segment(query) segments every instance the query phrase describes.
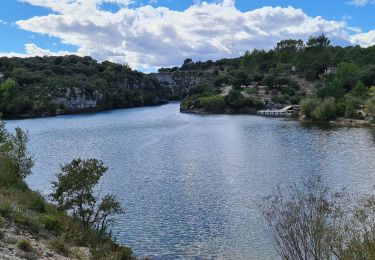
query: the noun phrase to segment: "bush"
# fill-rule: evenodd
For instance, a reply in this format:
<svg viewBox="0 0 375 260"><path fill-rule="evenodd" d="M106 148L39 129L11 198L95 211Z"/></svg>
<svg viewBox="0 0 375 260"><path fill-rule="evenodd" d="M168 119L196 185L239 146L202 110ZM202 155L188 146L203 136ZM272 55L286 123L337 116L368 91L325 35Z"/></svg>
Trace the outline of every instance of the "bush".
<svg viewBox="0 0 375 260"><path fill-rule="evenodd" d="M0 205L0 215L6 218L10 217L13 211L13 207L12 206L9 202L1 202Z"/></svg>
<svg viewBox="0 0 375 260"><path fill-rule="evenodd" d="M309 119L313 119L314 117L314 111L319 104L321 100L313 97L309 97L302 100L301 99L300 106L300 113L304 116Z"/></svg>
<svg viewBox="0 0 375 260"><path fill-rule="evenodd" d="M50 215L44 215L42 219L42 221L46 230L57 232L60 232L62 229L63 231L63 226L58 217Z"/></svg>
<svg viewBox="0 0 375 260"><path fill-rule="evenodd" d="M214 96L204 97L199 99L201 106L204 109L208 112L219 113L223 112L225 108L225 98L222 96L216 95Z"/></svg>
<svg viewBox="0 0 375 260"><path fill-rule="evenodd" d="M18 247L25 252L34 252L34 249L29 241L25 239L23 239L18 242Z"/></svg>
<svg viewBox="0 0 375 260"><path fill-rule="evenodd" d="M18 224L22 225L27 228L28 228L29 231L35 234L39 234L42 229L42 225L35 219L26 215L26 213L25 213L18 212L14 214L14 222Z"/></svg>
<svg viewBox="0 0 375 260"><path fill-rule="evenodd" d="M275 103L286 104L288 99L289 99L289 96L285 95L275 95L277 96L273 96L271 99L271 101Z"/></svg>
<svg viewBox="0 0 375 260"><path fill-rule="evenodd" d="M28 207L31 210L40 213L44 213L46 210L46 203L42 195L36 192L32 192L28 194L27 195L27 203L25 203Z"/></svg>
<svg viewBox="0 0 375 260"><path fill-rule="evenodd" d="M366 113L370 116L374 118L375 116L375 97L373 97L369 99L365 102L365 107Z"/></svg>
<svg viewBox="0 0 375 260"><path fill-rule="evenodd" d="M63 255L64 256L68 257L70 253L70 249L65 240L61 237L60 238L49 241L49 246L59 254Z"/></svg>
<svg viewBox="0 0 375 260"><path fill-rule="evenodd" d="M313 113L313 114L315 118L316 119L320 121L327 121L335 118L336 116L336 110L335 99L333 98L325 98L322 103L317 106Z"/></svg>
<svg viewBox="0 0 375 260"><path fill-rule="evenodd" d="M228 106L233 109L239 109L243 106L244 102L244 98L241 93L240 91L236 90L231 90L227 96L226 95L225 100Z"/></svg>

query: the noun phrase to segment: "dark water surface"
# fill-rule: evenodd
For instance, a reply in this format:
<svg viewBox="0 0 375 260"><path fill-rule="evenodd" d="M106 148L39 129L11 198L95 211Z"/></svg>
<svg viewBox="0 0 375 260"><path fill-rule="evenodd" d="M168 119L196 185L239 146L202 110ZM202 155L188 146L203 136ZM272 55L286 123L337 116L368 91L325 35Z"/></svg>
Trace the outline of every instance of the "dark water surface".
<svg viewBox="0 0 375 260"><path fill-rule="evenodd" d="M294 121L250 116L215 115L209 116L179 114L179 104L174 103L163 106L112 111L86 115L78 115L8 122L7 127L12 128L19 126L30 131L30 147L36 159L33 175L27 179L32 188L47 194L52 190L50 184L59 168L59 164L68 162L77 157L102 159L110 168L99 184L103 193L109 192L117 195L125 210L125 214L118 217L113 233L119 241L131 247L138 256L154 255L164 259L266 259L277 258L257 207L260 198L269 194L277 184L285 185L300 181L302 176L323 175L324 181L336 188L347 186L351 191L372 192L375 184L375 133L369 129L350 129L346 128L323 130L313 127L307 128Z"/></svg>

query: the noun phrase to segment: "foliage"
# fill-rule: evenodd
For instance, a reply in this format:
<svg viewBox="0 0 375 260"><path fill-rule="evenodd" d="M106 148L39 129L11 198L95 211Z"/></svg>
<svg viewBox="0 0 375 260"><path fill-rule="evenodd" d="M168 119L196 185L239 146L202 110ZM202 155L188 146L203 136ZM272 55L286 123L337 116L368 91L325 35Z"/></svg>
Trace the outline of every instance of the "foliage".
<svg viewBox="0 0 375 260"><path fill-rule="evenodd" d="M31 244L28 240L23 239L18 242L18 247L22 250L26 252L33 252L34 250L34 249Z"/></svg>
<svg viewBox="0 0 375 260"><path fill-rule="evenodd" d="M80 110L78 107L70 107L65 101L73 100L77 97L86 97L86 99L97 100L97 107L93 109L119 108L158 104L163 99L168 99L170 95L170 90L162 85L155 79L143 73L131 70L128 66L113 63L106 61L100 63L89 57L80 57L72 55L60 57L0 58L0 70L4 76L4 81L0 83L0 109L6 117L13 117L37 115L54 115L58 111Z"/></svg>
<svg viewBox="0 0 375 260"><path fill-rule="evenodd" d="M25 132L20 128L17 127L15 130L15 134L10 136L11 148L10 154L10 159L15 167L17 171L19 177L23 179L27 177L27 176L31 174L31 169L34 165L34 161L29 153L27 149L28 136L27 132Z"/></svg>
<svg viewBox="0 0 375 260"><path fill-rule="evenodd" d="M353 63L340 63L337 68L337 70L336 79L341 86L349 90L353 88L359 79L360 75L360 71L359 66Z"/></svg>
<svg viewBox="0 0 375 260"><path fill-rule="evenodd" d="M374 119L375 115L375 97L372 97L366 101L365 105L365 109L368 115L372 116Z"/></svg>
<svg viewBox="0 0 375 260"><path fill-rule="evenodd" d="M302 185L298 186L294 184L288 188L288 193L283 192L279 186L271 196L265 197L259 207L267 223L277 251L282 259L375 259L375 195L364 195L360 197L356 195L351 195L344 189L340 191L334 191L324 184L321 178L317 176L304 180Z"/></svg>
<svg viewBox="0 0 375 260"><path fill-rule="evenodd" d="M220 113L224 111L226 103L225 104L225 99L224 97L219 95L217 95L213 96L203 97L199 99L201 107L205 109L206 111L216 113Z"/></svg>
<svg viewBox="0 0 375 260"><path fill-rule="evenodd" d="M328 82L322 86L317 89L317 96L321 98L332 97L339 99L343 97L345 95L346 91L342 85L337 81L332 81L334 82Z"/></svg>
<svg viewBox="0 0 375 260"><path fill-rule="evenodd" d="M358 98L362 99L366 99L368 97L369 93L369 89L360 81L358 81L354 88L350 91L350 95L351 95Z"/></svg>
<svg viewBox="0 0 375 260"><path fill-rule="evenodd" d="M303 182L303 187L299 187L295 184L288 188L290 194L284 195L279 187L272 196L266 197L261 205L261 210L266 221L269 227L278 253L282 259L331 259L336 257L336 253L331 243L333 238L336 236L333 224L336 216L339 212L336 205L337 195L330 192L328 187L324 186L319 178L308 179Z"/></svg>
<svg viewBox="0 0 375 260"><path fill-rule="evenodd" d="M93 255L93 259L134 259L132 251L129 248L117 245L111 238L109 234L85 227L78 219L70 217L66 212L47 202L40 193L31 191L18 173L17 168L9 159L12 147L11 142L11 134L6 129L4 123L0 121L0 225L8 222L15 223L16 230L21 230L34 236L38 236L42 235L50 240L50 245L53 249L70 256L71 248L79 246L88 247ZM100 212L110 212L114 205L118 205L112 196L107 196L101 199L101 207ZM23 252L22 257L29 259L37 259L37 256L31 252ZM27 242L23 242L19 245L28 250ZM101 221L104 225L112 223L109 221ZM101 225L98 229L105 229Z"/></svg>
<svg viewBox="0 0 375 260"><path fill-rule="evenodd" d="M320 101L320 100L314 97L309 97L302 100L301 99L300 106L300 113L308 119L313 119L314 117L314 112L317 106L319 105Z"/></svg>
<svg viewBox="0 0 375 260"><path fill-rule="evenodd" d="M331 97L332 98L327 98L323 100L323 102L318 105L315 109L313 113L315 119L319 121L327 121L335 118L336 116L336 110L335 99Z"/></svg>
<svg viewBox="0 0 375 260"><path fill-rule="evenodd" d="M231 90L227 96L225 98L226 103L230 108L235 109L240 109L244 104L245 100L240 91L236 90Z"/></svg>
<svg viewBox="0 0 375 260"><path fill-rule="evenodd" d="M109 216L123 212L120 206L113 195L107 195L101 198L95 197L94 194L94 187L107 170L102 161L95 159L81 160L83 159L75 159L72 162L61 167L62 172L57 175L58 180L53 183L54 192L51 195L53 199L57 202L60 208L72 212L73 216L81 221L85 227L94 229L99 231L106 232L108 227L111 223Z"/></svg>

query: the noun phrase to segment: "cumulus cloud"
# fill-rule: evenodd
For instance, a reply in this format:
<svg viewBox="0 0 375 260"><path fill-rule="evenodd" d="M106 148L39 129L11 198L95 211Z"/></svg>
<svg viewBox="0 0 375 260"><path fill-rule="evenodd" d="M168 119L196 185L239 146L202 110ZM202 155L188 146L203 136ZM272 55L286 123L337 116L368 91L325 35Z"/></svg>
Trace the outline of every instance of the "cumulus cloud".
<svg viewBox="0 0 375 260"><path fill-rule="evenodd" d="M217 59L227 57L235 57L247 50L272 48L279 41L286 38L300 38L306 40L308 36L324 33L330 38L341 42L356 43L366 46L374 44L375 40L372 33L353 32L353 28L348 27L345 22L325 20L321 17L310 17L301 10L291 7L264 7L246 12L242 12L235 7L234 0L224 0L218 3L208 3L204 2L195 4L183 11L178 11L163 7L153 7L149 5L135 8L128 7L131 1L127 0L22 0L30 4L49 8L53 11L51 14L18 21L17 25L22 29L32 32L59 38L63 43L72 44L78 47L77 55L90 55L99 60L110 60L122 63L127 63L134 68L148 68L179 65L185 57L190 57L197 60ZM101 10L99 5L105 2L121 4L121 8L115 13Z"/></svg>
<svg viewBox="0 0 375 260"><path fill-rule="evenodd" d="M354 44L366 47L368 47L375 44L375 30L371 30L371 31L364 33L359 33L352 36L351 37L351 42Z"/></svg>

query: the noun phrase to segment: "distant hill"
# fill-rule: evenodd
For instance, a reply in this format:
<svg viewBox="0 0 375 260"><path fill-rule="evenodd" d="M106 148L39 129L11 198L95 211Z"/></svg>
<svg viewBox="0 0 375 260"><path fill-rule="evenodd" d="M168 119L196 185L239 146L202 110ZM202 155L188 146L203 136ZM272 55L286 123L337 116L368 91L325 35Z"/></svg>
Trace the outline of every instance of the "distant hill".
<svg viewBox="0 0 375 260"><path fill-rule="evenodd" d="M106 61L100 63L89 57L72 56L58 57L0 58L0 110L5 117L52 115L63 113L98 110L116 108L123 108L158 104L169 98L170 94L169 88L162 86L159 81L143 73L131 69L127 66L113 63Z"/></svg>
<svg viewBox="0 0 375 260"><path fill-rule="evenodd" d="M315 95L319 98L333 97L338 103L339 116L350 106L354 106L356 110L360 110L362 105L347 98L358 92L352 90L359 84L363 84L370 92L370 87L375 86L375 46L364 48L357 46L342 47L338 46L332 46L329 39L323 35L319 36L311 37L306 43L301 40L288 39L279 42L275 48L268 51L255 49L251 52L246 52L242 57L230 59L224 59L216 61L194 62L190 59L186 59L181 67L167 68L162 68L156 73L149 75L160 81L162 85L171 89L173 98L184 100L181 103L181 111L194 112L198 111L219 113L253 108L258 109L262 107L277 108L290 104L297 104L308 95Z"/></svg>

